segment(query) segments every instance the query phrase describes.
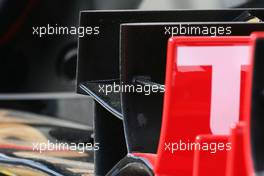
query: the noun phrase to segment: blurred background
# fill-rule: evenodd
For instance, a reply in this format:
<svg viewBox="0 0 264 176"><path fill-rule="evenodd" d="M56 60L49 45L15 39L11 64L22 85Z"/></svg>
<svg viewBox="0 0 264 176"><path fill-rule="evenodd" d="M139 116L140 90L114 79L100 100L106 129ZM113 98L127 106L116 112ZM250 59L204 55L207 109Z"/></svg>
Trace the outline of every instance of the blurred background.
<svg viewBox="0 0 264 176"><path fill-rule="evenodd" d="M75 94L75 72L77 56L77 36L48 36L41 38L32 35L32 26L46 26L47 24L71 26L78 26L79 10L104 9L136 9L157 10L180 9L210 9L246 7L263 7L263 1L259 0L183 0L101 0L44 0L0 0L0 53L0 107L4 108L21 110L50 116L82 123L93 127L93 101L88 97Z"/></svg>

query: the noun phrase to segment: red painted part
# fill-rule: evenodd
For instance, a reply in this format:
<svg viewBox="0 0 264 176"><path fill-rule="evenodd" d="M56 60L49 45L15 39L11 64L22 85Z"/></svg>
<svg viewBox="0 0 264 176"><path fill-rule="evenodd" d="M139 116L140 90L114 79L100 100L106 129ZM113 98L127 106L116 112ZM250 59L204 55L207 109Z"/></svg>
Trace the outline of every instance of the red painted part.
<svg viewBox="0 0 264 176"><path fill-rule="evenodd" d="M255 33L248 37L177 37L169 39L167 58L166 81L166 89L164 101L162 127L158 151L157 155L136 153L135 155L146 159L150 161L154 167L155 176L209 176L213 175L220 176L249 176L254 175L253 163L251 154L250 135L251 86L254 61L255 40L259 38L264 38L264 33ZM235 53L229 52L218 52L210 53L222 63L230 57L235 56L229 60L226 67L233 66L237 59L247 59L247 66L240 70L240 84L237 91L240 91L239 98L239 105L237 109L239 113L237 121L224 126L221 122L225 117L221 115L217 125L212 125L212 93L213 85L212 80L213 74L210 64L206 65L191 65L186 62L187 66L184 66L182 61L178 58L183 56L188 60L191 56L195 59L209 57L205 52L195 53L179 54L179 47L209 47L207 52L211 52L211 46L220 46L224 47L241 46L246 46L248 50L248 55L244 55L244 51L238 49ZM198 144L220 144L222 148L213 154L208 150L204 150L174 151L166 149L165 143L170 143L170 147L176 147L175 142L183 141ZM229 145L229 150L223 150L224 144ZM230 131L220 131L225 128L230 129ZM215 107L221 109L222 103ZM227 133L226 135L218 134L222 132ZM230 94L231 98L235 98L233 94ZM228 71L228 69L223 69L222 72ZM225 109L231 110L235 107ZM221 87L227 85L219 85ZM217 129L218 125L221 128ZM232 77L233 75L227 75Z"/></svg>
<svg viewBox="0 0 264 176"><path fill-rule="evenodd" d="M226 124L221 124L221 122L225 122L229 117L222 117L216 121L220 124L212 124L211 101L212 96L217 96L212 93L213 78L212 73L213 70L209 63L207 64L200 65L188 63L187 58L192 62L192 59L198 59L198 57L208 57L216 60L214 64L228 63L236 65L232 62L236 62L236 58L231 61L224 60L233 58L228 58L230 53L226 53L225 50L228 52L232 50L226 49L235 46L245 46L249 50L250 42L250 37L176 37L169 40L166 75L166 90L164 100L163 119L156 168L155 172L159 175L182 175L184 176L193 175L194 150L178 150L173 152L165 149L164 147L166 143L171 143L174 145L180 141L183 141L184 143L191 144L195 142L195 138L200 135L221 135L227 131ZM244 92L245 78L247 72L241 70L241 92ZM212 47L220 47L225 48L223 49L216 49L212 54ZM228 90L223 86L229 86L227 85L222 85L222 91ZM217 165L222 163L220 160L213 163ZM240 120L243 120L242 112L240 110ZM241 55L237 52L233 53L236 57ZM243 102L243 95L240 95L240 102ZM226 65L227 70L219 70L226 73L229 65ZM223 104L218 104L218 108L222 108ZM190 49L188 54L188 47L192 48ZM250 58L247 56L241 56L242 57ZM189 53L193 51L196 53ZM215 125L217 127L211 127ZM180 49L181 46L183 50Z"/></svg>
<svg viewBox="0 0 264 176"><path fill-rule="evenodd" d="M225 175L226 170L227 152L223 150L222 150L215 152L206 151L200 150L195 150L194 153L193 162L194 160L193 169L193 176L201 176L208 175L221 176ZM229 140L228 136L205 135L204 135L201 135L197 137L195 142L200 143L198 144L206 143L210 143L212 144L217 143L221 149L225 149L224 148L223 146L229 142Z"/></svg>
<svg viewBox="0 0 264 176"><path fill-rule="evenodd" d="M246 160L245 153L244 137L246 128L246 124L242 122L239 122L236 127L232 129L231 138L230 136L230 141L232 144L232 150L228 153L228 157L226 163L227 165L226 176L246 176L253 175L253 173L249 170L248 169L247 164L248 166L248 161Z"/></svg>
<svg viewBox="0 0 264 176"><path fill-rule="evenodd" d="M26 150L33 151L33 147L29 146L21 146L14 144L1 144L0 147L0 149L4 149L17 150Z"/></svg>

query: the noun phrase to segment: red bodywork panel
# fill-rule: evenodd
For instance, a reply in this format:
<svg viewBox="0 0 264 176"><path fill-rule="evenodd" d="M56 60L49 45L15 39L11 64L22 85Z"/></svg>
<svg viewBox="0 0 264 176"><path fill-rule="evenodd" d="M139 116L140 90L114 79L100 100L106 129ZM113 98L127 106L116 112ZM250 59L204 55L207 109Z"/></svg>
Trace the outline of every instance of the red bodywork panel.
<svg viewBox="0 0 264 176"><path fill-rule="evenodd" d="M263 34L255 34L248 37L174 37L169 40L168 46L166 76L166 90L164 98L164 103L161 133L158 150L155 156L147 154L133 154L148 159L152 165L155 175L160 176L209 176L213 175L220 176L246 176L253 175L252 159L250 153L250 136L249 131L251 83L252 79L253 59L254 39L258 37L263 37Z"/></svg>
<svg viewBox="0 0 264 176"><path fill-rule="evenodd" d="M239 92L244 92L244 88L246 83L245 77L247 73L247 66L250 62L250 37L176 37L169 40L168 51L166 81L166 91L164 99L164 107L162 127L158 155L159 156L156 169L157 173L162 173L175 174L180 173L185 176L193 174L194 160L194 151L201 153L210 159L205 163L209 169L213 167L209 164L217 165L216 170L212 170L215 174L224 175L220 172L225 170L225 166L218 164L230 149L230 143L228 143L228 136L233 125L240 120L243 120L243 100L244 96ZM196 137L200 135L212 135L200 138L205 147L201 148L201 146L189 148L190 150L184 149L184 144L193 146ZM183 144L182 150L172 151L177 144L179 145L181 140ZM166 143L172 145L169 150L165 148ZM225 142L217 143L217 151L215 151L217 141L227 141Z"/></svg>

